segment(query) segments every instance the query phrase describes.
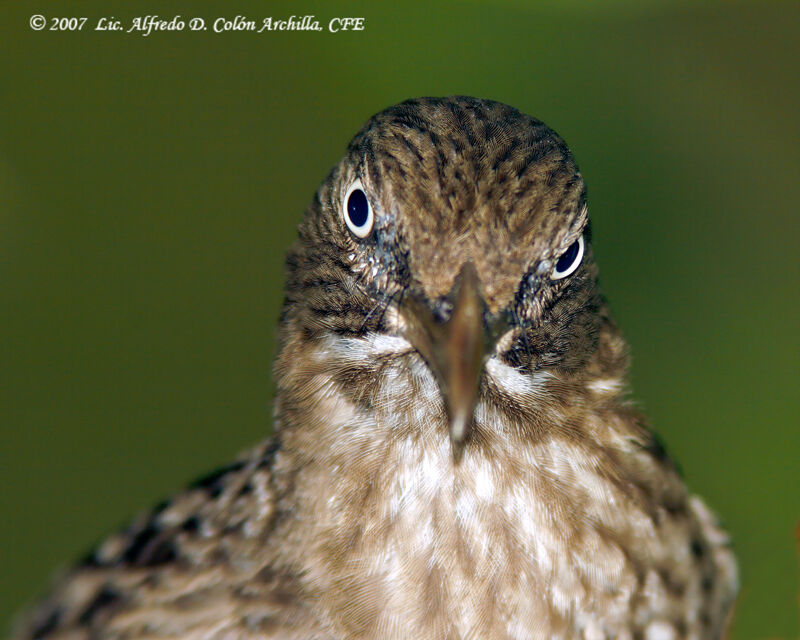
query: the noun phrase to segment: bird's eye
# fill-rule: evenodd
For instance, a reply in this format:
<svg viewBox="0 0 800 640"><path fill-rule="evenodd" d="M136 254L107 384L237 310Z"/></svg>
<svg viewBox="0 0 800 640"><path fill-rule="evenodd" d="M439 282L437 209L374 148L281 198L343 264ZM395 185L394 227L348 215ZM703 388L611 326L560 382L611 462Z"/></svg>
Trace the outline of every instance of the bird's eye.
<svg viewBox="0 0 800 640"><path fill-rule="evenodd" d="M348 189L343 200L342 210L343 216L347 226L352 233L359 238L363 238L367 237L373 228L374 220L373 211L365 192L361 184L360 180L356 180Z"/></svg>
<svg viewBox="0 0 800 640"><path fill-rule="evenodd" d="M565 278L574 272L580 264L584 253L584 239L582 235L559 257L551 276L553 280Z"/></svg>

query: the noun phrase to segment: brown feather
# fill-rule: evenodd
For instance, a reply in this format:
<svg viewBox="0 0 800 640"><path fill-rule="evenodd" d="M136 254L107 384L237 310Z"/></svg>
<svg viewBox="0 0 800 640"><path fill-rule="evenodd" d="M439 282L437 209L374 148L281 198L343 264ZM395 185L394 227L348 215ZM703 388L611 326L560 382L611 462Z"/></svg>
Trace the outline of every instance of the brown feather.
<svg viewBox="0 0 800 640"><path fill-rule="evenodd" d="M691 496L661 447L626 398L627 348L597 287L597 272L589 241L584 182L565 143L544 124L500 103L464 97L411 100L375 115L358 134L309 207L287 261L287 283L275 372L277 383L275 437L216 475L206 478L99 547L87 561L58 581L52 592L20 626L16 638L587 638L719 638L736 591L736 565L725 536L699 498ZM503 318L507 329L491 347L481 377L474 420L458 462L451 457L447 418L440 387L421 353L402 336L408 297L424 301L435 319L449 317L455 280L466 264L474 265L488 318ZM375 212L375 230L362 240L349 232L341 213L345 192L358 177ZM557 259L583 234L587 244L582 263L572 275L556 281L550 277Z"/></svg>

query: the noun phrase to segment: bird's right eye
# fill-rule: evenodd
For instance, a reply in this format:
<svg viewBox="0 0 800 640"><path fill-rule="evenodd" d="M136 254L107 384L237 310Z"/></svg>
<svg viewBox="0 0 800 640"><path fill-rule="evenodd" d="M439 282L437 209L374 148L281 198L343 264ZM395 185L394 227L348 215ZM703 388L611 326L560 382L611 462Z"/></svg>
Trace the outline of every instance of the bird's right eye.
<svg viewBox="0 0 800 640"><path fill-rule="evenodd" d="M374 222L374 216L373 211L360 180L356 180L348 189L342 203L342 214L348 228L353 234L359 238L364 238L368 236L372 230Z"/></svg>

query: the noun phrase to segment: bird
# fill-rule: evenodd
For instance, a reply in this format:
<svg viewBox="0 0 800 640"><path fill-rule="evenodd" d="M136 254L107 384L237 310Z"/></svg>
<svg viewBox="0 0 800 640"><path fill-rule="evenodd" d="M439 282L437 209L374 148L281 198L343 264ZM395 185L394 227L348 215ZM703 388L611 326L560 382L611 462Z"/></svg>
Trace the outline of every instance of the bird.
<svg viewBox="0 0 800 640"><path fill-rule="evenodd" d="M280 314L273 429L261 444L136 519L59 577L12 631L13 638L88 639L468 639L716 639L724 637L738 588L737 565L728 535L702 499L692 494L628 390L629 349L598 285L584 179L565 141L544 123L500 102L463 96L410 99L375 114L357 133L308 206L286 260L285 296Z"/></svg>

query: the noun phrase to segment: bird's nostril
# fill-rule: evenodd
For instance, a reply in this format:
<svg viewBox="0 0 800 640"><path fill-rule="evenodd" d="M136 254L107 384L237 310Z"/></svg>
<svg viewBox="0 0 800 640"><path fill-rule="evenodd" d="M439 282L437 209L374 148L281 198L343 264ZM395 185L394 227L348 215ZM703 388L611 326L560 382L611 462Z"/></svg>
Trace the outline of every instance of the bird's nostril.
<svg viewBox="0 0 800 640"><path fill-rule="evenodd" d="M446 323L450 318L452 314L454 306L453 302L446 298L441 298L441 299L434 301L431 307L433 316L436 321L440 323Z"/></svg>

